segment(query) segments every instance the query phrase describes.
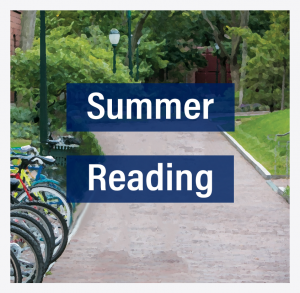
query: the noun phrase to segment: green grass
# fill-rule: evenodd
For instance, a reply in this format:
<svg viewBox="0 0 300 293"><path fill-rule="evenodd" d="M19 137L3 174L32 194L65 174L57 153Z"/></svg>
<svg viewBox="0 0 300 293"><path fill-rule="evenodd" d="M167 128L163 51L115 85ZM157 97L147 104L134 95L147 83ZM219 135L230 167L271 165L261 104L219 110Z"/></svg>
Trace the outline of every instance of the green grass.
<svg viewBox="0 0 300 293"><path fill-rule="evenodd" d="M274 138L276 134L283 134L290 131L290 127L289 120L290 116L290 112L289 109L286 110L275 112L269 114L258 116L253 116L247 119L241 119L241 124L235 126L235 132L228 132L228 134L238 141L246 150L272 174L274 174L275 154L275 141L271 141L267 139L268 134L272 138ZM276 174L286 175L286 148L279 148L280 152L277 155L277 169ZM290 140L289 134L286 136L277 140L284 141ZM239 118L245 118L244 116Z"/></svg>
<svg viewBox="0 0 300 293"><path fill-rule="evenodd" d="M19 147L27 145L30 145L31 144L31 140L21 139L11 139L10 142L11 147Z"/></svg>

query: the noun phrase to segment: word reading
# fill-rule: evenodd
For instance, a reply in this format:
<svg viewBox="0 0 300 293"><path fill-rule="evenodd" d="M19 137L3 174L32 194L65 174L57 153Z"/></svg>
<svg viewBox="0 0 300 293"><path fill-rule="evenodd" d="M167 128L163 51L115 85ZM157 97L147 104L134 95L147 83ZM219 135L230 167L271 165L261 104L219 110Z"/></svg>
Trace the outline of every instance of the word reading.
<svg viewBox="0 0 300 293"><path fill-rule="evenodd" d="M196 195L201 198L208 198L212 193L212 170L200 170L195 177L195 182L198 189ZM100 189L105 192L106 188L106 168L101 164L89 164L89 190L94 191L94 184L95 180L99 180L100 184ZM146 178L146 184L149 191L163 191L163 163L158 163L158 167L157 170L152 170L147 173ZM108 182L111 189L115 191L120 191L124 189L126 180L125 174L120 170L114 170L109 175ZM143 173L139 170L133 170L128 173L128 177L135 177L128 181L127 186L130 191L143 191L144 185ZM193 176L191 171L187 170L176 170L176 191L182 191L182 177L185 176L187 184L187 190L192 191L192 184ZM167 170L167 190L172 191L173 174L173 170ZM156 186L153 186L152 181L152 176L157 176L157 182ZM204 187L201 182L202 176L206 176L206 184ZM100 169L100 174L96 175L95 173L95 169ZM172 163L167 163L167 168L172 168ZM204 193L199 191L207 191ZM115 183L119 184L117 187Z"/></svg>

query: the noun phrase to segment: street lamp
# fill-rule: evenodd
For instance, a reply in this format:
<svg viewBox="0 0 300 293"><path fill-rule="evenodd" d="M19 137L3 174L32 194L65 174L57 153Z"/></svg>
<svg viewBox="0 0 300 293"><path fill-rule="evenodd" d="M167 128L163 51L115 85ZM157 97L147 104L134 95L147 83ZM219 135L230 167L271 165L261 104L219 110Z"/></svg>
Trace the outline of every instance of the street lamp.
<svg viewBox="0 0 300 293"><path fill-rule="evenodd" d="M215 47L217 51L216 50L217 56L217 57L216 61L217 59L216 63L217 61L216 66L216 83L218 83L218 53L219 47L217 43L215 43Z"/></svg>
<svg viewBox="0 0 300 293"><path fill-rule="evenodd" d="M130 72L129 73L131 77L133 77L132 64L132 60L131 43L131 11L127 11L128 25L128 54L129 68Z"/></svg>
<svg viewBox="0 0 300 293"><path fill-rule="evenodd" d="M138 71L139 67L139 50L138 52L140 42L141 40L141 38L139 38L138 42L137 40L137 45L136 58L137 72L136 77L136 81L140 80L139 79L139 69Z"/></svg>
<svg viewBox="0 0 300 293"><path fill-rule="evenodd" d="M113 72L115 75L116 71L116 47L118 43L120 38L120 34L118 30L114 28L110 30L109 39L113 47Z"/></svg>
<svg viewBox="0 0 300 293"><path fill-rule="evenodd" d="M45 26L45 11L40 11L40 153L43 154L43 150L47 142L48 136L48 119L47 98L47 89L46 66L46 49Z"/></svg>

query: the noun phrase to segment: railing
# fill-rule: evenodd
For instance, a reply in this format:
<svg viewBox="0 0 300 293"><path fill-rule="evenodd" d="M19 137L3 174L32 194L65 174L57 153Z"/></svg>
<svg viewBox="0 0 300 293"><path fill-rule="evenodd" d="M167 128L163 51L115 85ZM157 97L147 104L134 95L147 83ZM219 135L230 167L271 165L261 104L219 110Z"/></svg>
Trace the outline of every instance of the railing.
<svg viewBox="0 0 300 293"><path fill-rule="evenodd" d="M75 155L76 153L76 149L80 146L76 145L73 145L57 144L51 151L50 153L55 159L58 164L62 166L66 166L66 159L67 155Z"/></svg>

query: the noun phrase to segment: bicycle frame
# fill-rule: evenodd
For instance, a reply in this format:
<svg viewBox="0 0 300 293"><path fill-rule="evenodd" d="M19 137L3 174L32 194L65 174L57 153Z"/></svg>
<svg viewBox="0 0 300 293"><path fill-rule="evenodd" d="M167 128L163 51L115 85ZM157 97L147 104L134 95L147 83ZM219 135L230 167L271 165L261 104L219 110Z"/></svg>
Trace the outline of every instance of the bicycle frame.
<svg viewBox="0 0 300 293"><path fill-rule="evenodd" d="M29 200L31 201L35 200L33 198L30 194L25 184L21 178L19 173L11 173L10 176L19 180L23 187L23 188L27 195Z"/></svg>

